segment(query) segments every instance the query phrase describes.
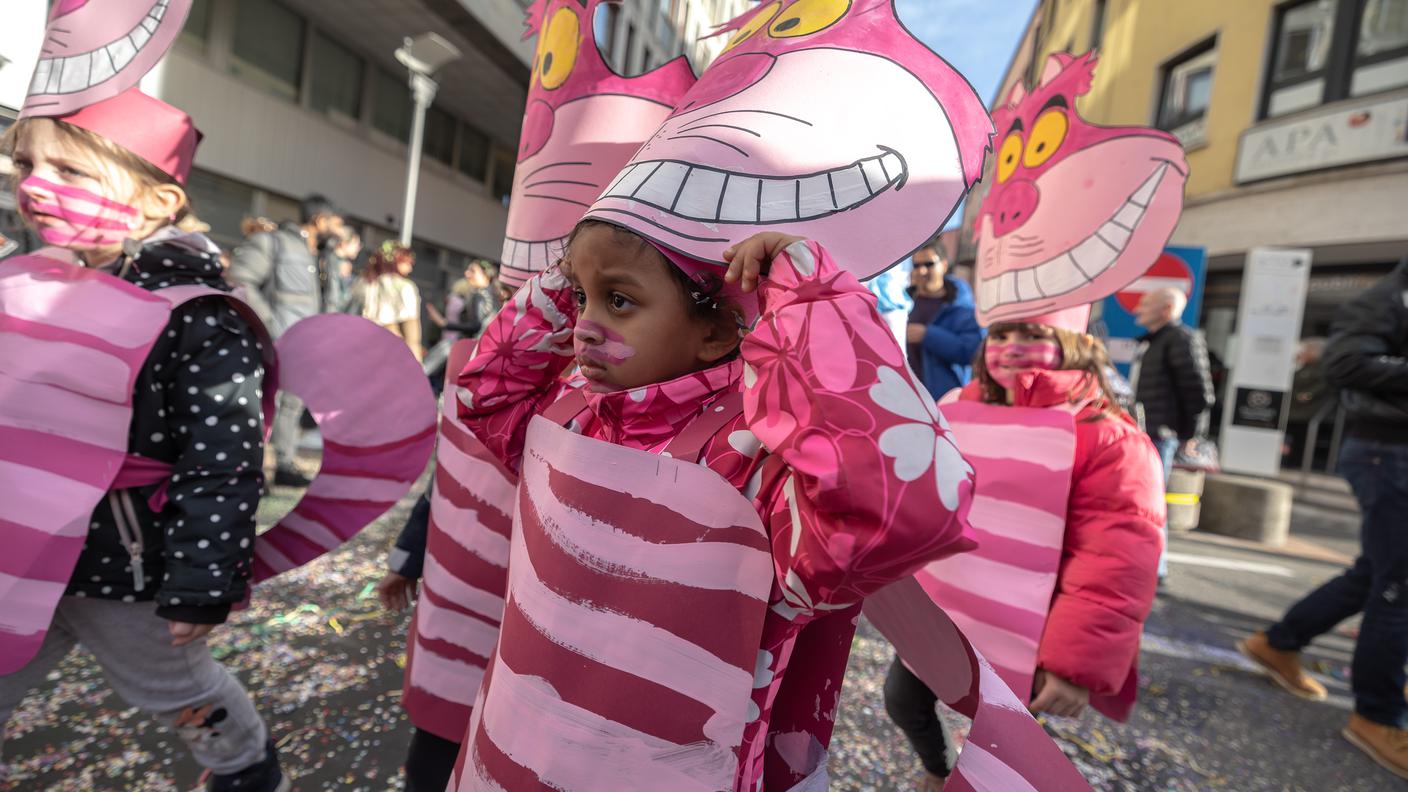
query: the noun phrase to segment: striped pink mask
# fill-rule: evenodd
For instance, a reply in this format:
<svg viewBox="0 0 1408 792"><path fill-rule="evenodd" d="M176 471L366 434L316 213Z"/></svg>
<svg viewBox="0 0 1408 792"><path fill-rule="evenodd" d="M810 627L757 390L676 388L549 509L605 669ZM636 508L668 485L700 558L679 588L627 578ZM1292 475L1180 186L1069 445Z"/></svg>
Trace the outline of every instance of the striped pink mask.
<svg viewBox="0 0 1408 792"><path fill-rule="evenodd" d="M19 207L26 220L46 244L79 251L109 248L119 245L132 234L139 223L139 213L136 208L81 188L57 184L31 175L21 182L18 189Z"/></svg>
<svg viewBox="0 0 1408 792"><path fill-rule="evenodd" d="M1024 342L994 343L991 339L986 343L984 359L988 372L996 382L1010 391L1015 387L1017 376L1021 371L1030 369L1051 370L1058 368L1062 360L1061 348L1055 340Z"/></svg>

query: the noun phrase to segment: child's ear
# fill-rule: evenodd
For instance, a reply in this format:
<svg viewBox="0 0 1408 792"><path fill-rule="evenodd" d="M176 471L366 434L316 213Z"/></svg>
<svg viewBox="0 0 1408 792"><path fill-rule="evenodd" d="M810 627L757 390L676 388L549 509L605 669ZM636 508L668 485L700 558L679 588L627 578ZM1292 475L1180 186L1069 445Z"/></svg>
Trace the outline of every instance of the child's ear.
<svg viewBox="0 0 1408 792"><path fill-rule="evenodd" d="M701 362L712 365L732 354L739 346L743 337L738 313L725 304L707 325L707 333L700 348L699 355Z"/></svg>
<svg viewBox="0 0 1408 792"><path fill-rule="evenodd" d="M174 217L184 208L188 205L188 197L182 188L173 184L159 184L144 191L138 202L141 212L147 220L166 220Z"/></svg>

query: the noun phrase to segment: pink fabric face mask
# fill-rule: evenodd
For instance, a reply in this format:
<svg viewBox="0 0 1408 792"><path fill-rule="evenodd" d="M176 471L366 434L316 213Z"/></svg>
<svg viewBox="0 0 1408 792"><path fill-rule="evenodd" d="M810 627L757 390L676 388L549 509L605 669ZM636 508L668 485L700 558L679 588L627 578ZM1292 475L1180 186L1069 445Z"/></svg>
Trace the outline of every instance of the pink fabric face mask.
<svg viewBox="0 0 1408 792"><path fill-rule="evenodd" d="M1018 374L1025 370L1054 370L1060 366L1063 356L1056 340L995 343L990 340L986 343L984 361L989 373L998 384L1010 391L1015 388Z"/></svg>
<svg viewBox="0 0 1408 792"><path fill-rule="evenodd" d="M140 222L137 208L111 199L85 189L57 184L31 175L20 183L18 193L20 209L26 220L46 244L81 251L109 248L119 245L130 236Z"/></svg>

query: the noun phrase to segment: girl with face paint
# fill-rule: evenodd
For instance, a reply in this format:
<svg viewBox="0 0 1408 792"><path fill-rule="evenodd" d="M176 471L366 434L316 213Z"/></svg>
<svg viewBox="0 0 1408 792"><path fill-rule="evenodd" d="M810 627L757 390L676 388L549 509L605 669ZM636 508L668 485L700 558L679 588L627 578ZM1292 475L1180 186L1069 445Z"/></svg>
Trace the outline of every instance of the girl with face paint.
<svg viewBox="0 0 1408 792"><path fill-rule="evenodd" d="M218 247L194 229L184 185L199 135L185 113L134 90L60 117L24 116L0 138L0 151L13 160L15 200L25 221L48 248L0 262L0 280L19 300L0 298L0 325L27 378L0 395L0 447L18 447L27 425L58 434L78 450L52 452L42 463L52 500L70 471L103 467L105 476L82 489L93 497L74 509L82 526L81 549L46 528L66 518L53 506L30 529L6 533L7 550L20 555L19 567L60 582L41 606L29 595L0 597L0 693L0 729L26 693L43 685L53 668L78 642L93 653L127 700L179 734L196 760L210 771L209 789L288 790L269 731L245 689L206 650L206 637L249 592L264 446L261 403L271 341L254 319L227 294ZM0 475L0 503L24 503L24 495ZM50 313L21 304L30 293L52 302ZM45 384L78 382L87 387L58 385L63 397L44 400ZM64 343L54 342L45 324L62 328ZM23 654L12 649L23 638L31 638ZM105 465L82 459L104 453ZM125 437L126 447L105 442Z"/></svg>
<svg viewBox="0 0 1408 792"><path fill-rule="evenodd" d="M115 261L122 252L124 240L142 241L163 228L188 218L189 202L183 187L171 176L134 154L88 130L53 119L35 118L21 120L6 136L14 165L16 201L23 218L46 244L71 250L89 267L100 267Z"/></svg>
<svg viewBox="0 0 1408 792"><path fill-rule="evenodd" d="M993 323L974 359L974 381L946 397L1000 407L982 413L981 422L966 423L962 408L944 406L963 441L965 425L987 437L978 460L978 495L997 503L1046 504L1049 482L1033 472L1051 463L1034 457L1051 438L1052 427L1007 407L1060 411L1074 416L1074 460L1070 469L1064 528L1057 547L1044 547L1042 531L1030 527L1040 520L1020 522L987 513L975 527L1027 552L1027 564L1044 550L1051 552L1057 577L1037 648L1031 691L1016 690L1033 712L1074 718L1088 706L1120 695L1132 677L1141 628L1153 599L1163 513L1163 490L1148 438L1119 406L1106 376L1111 364L1102 342L1089 334L1060 326L1029 321ZM922 790L941 790L954 766L951 739L934 713L936 695L898 659L887 675L884 694L887 713L909 740L927 770ZM948 578L971 596L990 599L1010 609L1016 607L1010 591L991 590ZM974 645L987 654L981 626L977 627ZM1001 563L1004 545L990 546ZM999 663L1011 657L993 649ZM981 607L968 614L982 622Z"/></svg>

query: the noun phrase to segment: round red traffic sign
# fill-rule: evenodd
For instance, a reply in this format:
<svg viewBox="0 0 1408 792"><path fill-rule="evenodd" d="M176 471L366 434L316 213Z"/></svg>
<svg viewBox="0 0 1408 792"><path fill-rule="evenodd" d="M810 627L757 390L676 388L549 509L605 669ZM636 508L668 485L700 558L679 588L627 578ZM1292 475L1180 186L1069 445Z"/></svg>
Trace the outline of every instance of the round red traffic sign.
<svg viewBox="0 0 1408 792"><path fill-rule="evenodd" d="M1123 308L1132 314L1139 302L1146 293L1170 286L1178 289L1190 297L1194 284L1193 275L1190 266L1176 255L1164 251L1147 272L1124 289L1116 294L1116 299Z"/></svg>

